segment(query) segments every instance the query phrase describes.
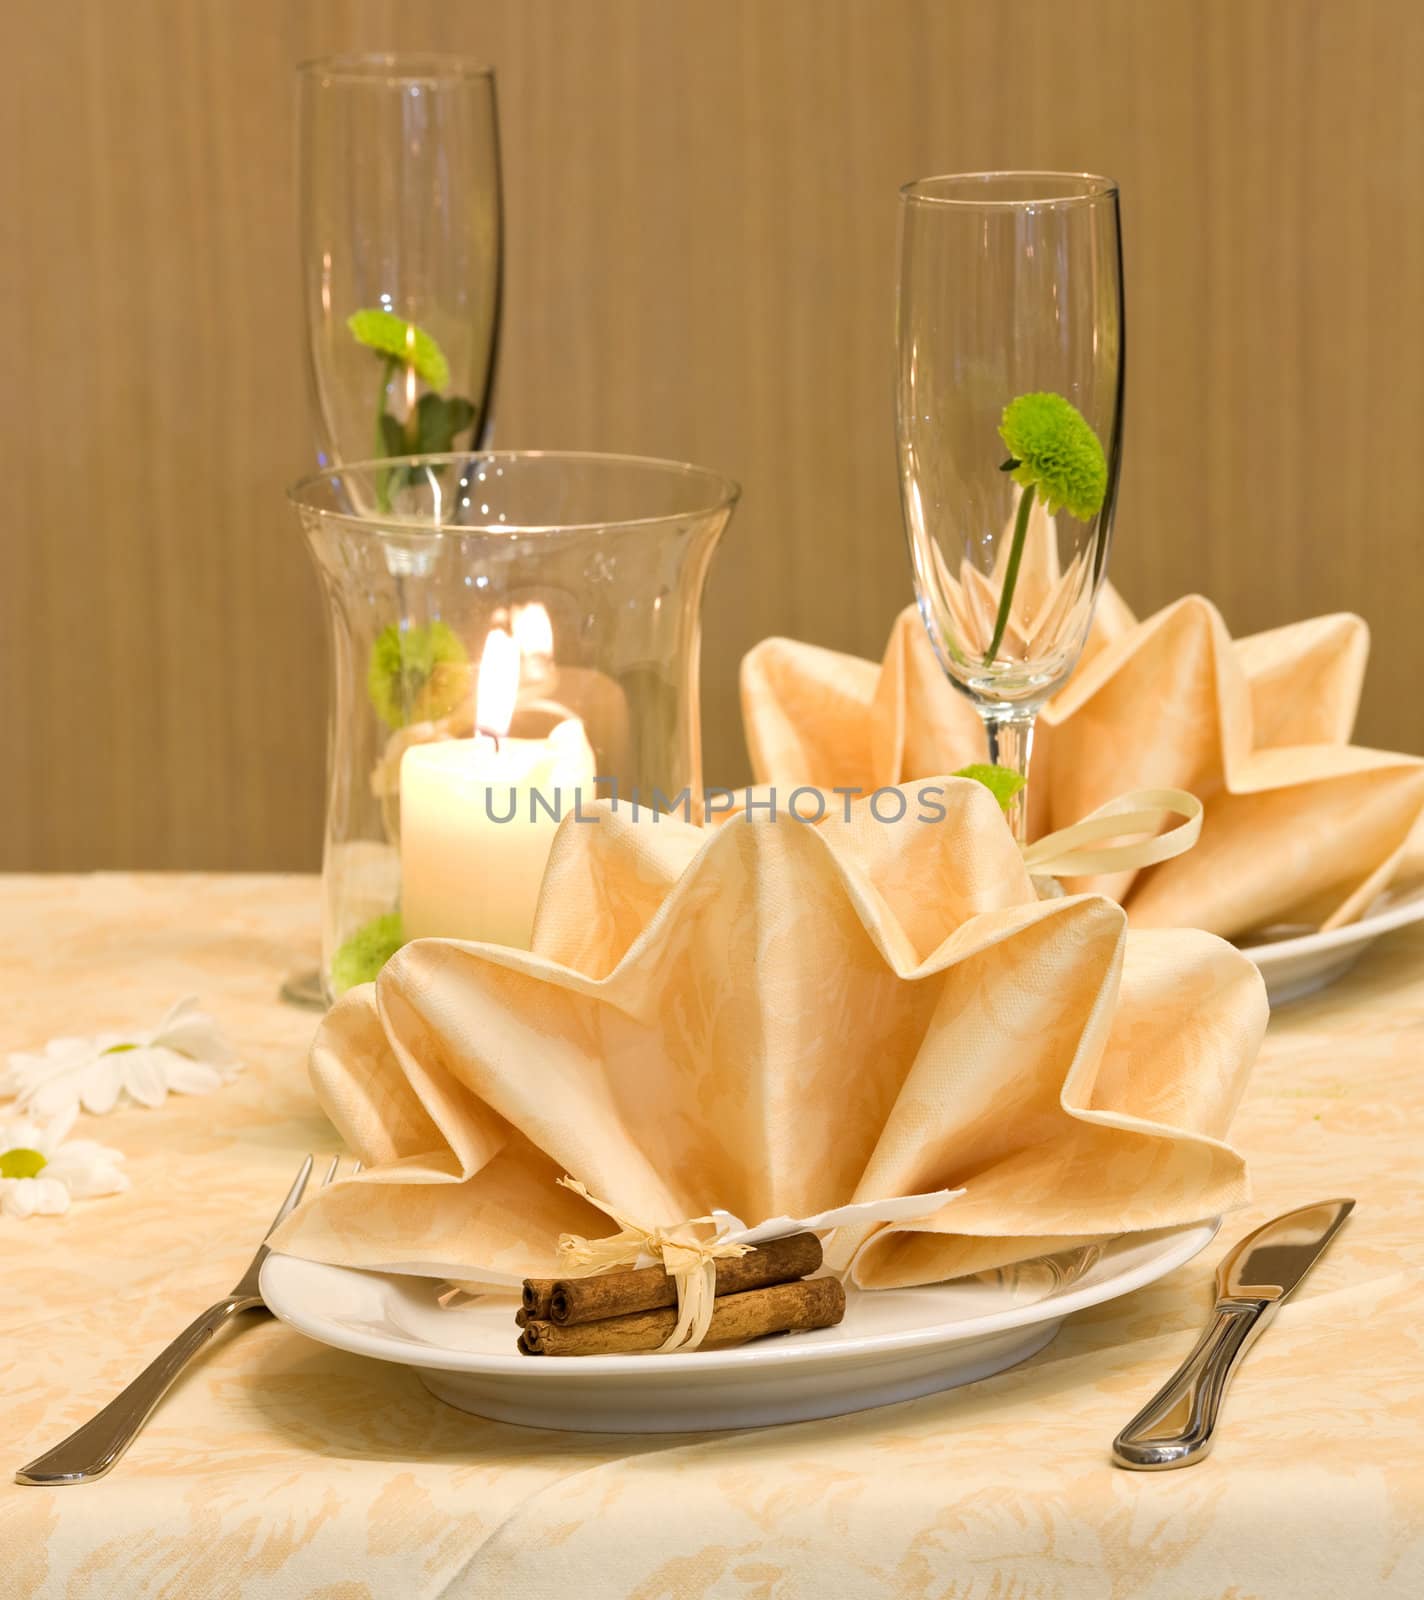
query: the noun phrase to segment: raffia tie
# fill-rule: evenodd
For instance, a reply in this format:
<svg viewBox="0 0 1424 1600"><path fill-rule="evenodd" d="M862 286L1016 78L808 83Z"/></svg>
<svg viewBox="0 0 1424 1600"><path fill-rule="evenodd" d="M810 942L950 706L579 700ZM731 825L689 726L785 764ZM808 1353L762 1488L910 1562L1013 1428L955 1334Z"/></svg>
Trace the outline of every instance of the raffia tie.
<svg viewBox="0 0 1424 1600"><path fill-rule="evenodd" d="M1141 868L1172 859L1193 847L1201 833L1203 803L1188 791L1172 788L1135 790L1116 797L1071 826L1046 835L1022 850L1025 865L1033 874L1052 877L1088 875ZM1155 836L1110 844L1100 843L1127 835L1151 833ZM1160 834L1154 832L1175 817L1181 819L1177 825Z"/></svg>
<svg viewBox="0 0 1424 1600"><path fill-rule="evenodd" d="M717 1226L713 1216L696 1217L667 1227L647 1226L591 1194L583 1184L564 1175L558 1182L609 1216L620 1225L620 1233L593 1240L574 1234L561 1234L557 1249L566 1273L579 1276L592 1275L608 1269L634 1267L644 1255L658 1261L674 1281L678 1298L678 1317L674 1329L657 1353L696 1349L706 1336L715 1307L716 1261L741 1257L753 1246L694 1237L693 1229Z"/></svg>

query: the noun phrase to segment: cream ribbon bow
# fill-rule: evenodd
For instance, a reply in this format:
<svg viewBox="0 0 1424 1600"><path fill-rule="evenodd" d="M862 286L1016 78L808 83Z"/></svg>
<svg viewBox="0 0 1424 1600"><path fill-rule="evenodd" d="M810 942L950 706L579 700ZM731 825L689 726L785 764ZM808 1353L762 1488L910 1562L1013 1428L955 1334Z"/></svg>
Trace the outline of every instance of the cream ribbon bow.
<svg viewBox="0 0 1424 1600"><path fill-rule="evenodd" d="M658 1353L698 1348L707 1334L715 1307L716 1260L742 1257L754 1247L748 1243L730 1243L718 1238L699 1240L691 1232L700 1227L719 1227L719 1219L710 1215L686 1220L667 1228L646 1226L590 1193L583 1184L565 1175L558 1182L618 1222L621 1233L593 1240L574 1234L561 1234L557 1248L565 1269L572 1275L590 1275L609 1268L634 1267L646 1256L661 1264L674 1281L678 1298L678 1317L673 1331L658 1349Z"/></svg>
<svg viewBox="0 0 1424 1600"><path fill-rule="evenodd" d="M1089 875L1141 868L1165 861L1186 852L1196 843L1202 827L1203 805L1197 797L1179 788L1139 789L1118 796L1069 827L1048 834L1023 849L1024 864L1032 874L1051 877ZM1083 848L1128 834L1152 833L1175 816L1183 820L1166 832L1134 841Z"/></svg>

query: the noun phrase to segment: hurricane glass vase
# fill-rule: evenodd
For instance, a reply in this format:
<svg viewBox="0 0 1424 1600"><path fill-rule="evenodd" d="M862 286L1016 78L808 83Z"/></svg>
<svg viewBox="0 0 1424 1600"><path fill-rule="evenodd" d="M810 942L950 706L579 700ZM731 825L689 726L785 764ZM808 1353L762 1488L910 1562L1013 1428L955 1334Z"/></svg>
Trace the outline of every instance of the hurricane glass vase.
<svg viewBox="0 0 1424 1600"><path fill-rule="evenodd" d="M291 492L326 598L331 650L327 807L323 864L323 982L329 997L372 975L381 958L409 936L447 936L527 946L545 864L557 825L601 796L700 818L702 787L698 684L701 598L708 567L738 494L730 480L697 467L632 457L512 452L443 455L356 464L310 477ZM375 511L374 485L385 474L390 509Z"/></svg>

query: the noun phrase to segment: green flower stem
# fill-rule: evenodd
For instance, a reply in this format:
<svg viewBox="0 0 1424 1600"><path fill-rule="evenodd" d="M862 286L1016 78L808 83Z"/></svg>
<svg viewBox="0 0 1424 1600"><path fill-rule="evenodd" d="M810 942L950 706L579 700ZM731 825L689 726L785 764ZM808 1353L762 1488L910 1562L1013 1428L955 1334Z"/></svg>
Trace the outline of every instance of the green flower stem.
<svg viewBox="0 0 1424 1600"><path fill-rule="evenodd" d="M385 413L389 385L397 365L396 358L387 355L382 363L380 385L377 402L375 424L375 455L377 459L383 458L388 454L382 424ZM382 469L377 475L377 492L378 510L382 513L389 513L391 506L389 487L390 472Z"/></svg>
<svg viewBox="0 0 1424 1600"><path fill-rule="evenodd" d="M1032 485L1023 490L1019 504L994 632L984 659L984 665L992 664L1005 633L1019 573L1035 491Z"/></svg>
<svg viewBox="0 0 1424 1600"><path fill-rule="evenodd" d="M378 457L386 455L386 447L380 419L385 412L388 391L397 363L395 358L387 356L382 362L380 384L378 391L376 413L375 442L376 453Z"/></svg>

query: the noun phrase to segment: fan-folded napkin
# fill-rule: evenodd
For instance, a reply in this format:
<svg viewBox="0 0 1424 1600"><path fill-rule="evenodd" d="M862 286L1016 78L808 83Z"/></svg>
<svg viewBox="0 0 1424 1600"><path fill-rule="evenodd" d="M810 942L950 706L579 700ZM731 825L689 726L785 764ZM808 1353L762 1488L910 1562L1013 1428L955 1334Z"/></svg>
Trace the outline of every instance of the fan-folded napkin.
<svg viewBox="0 0 1424 1600"><path fill-rule="evenodd" d="M1329 928L1357 919L1389 883L1418 873L1424 854L1409 838L1424 811L1424 761L1349 744L1368 651L1367 626L1353 615L1325 616L1234 641L1210 601L1189 595L1139 624L1111 589L1104 592L1080 666L1039 715L1029 790L1030 837L1069 826L1122 792L1169 787L1189 791L1205 804L1200 840L1188 853L1144 871L1069 881L1070 889L1101 891L1124 903L1134 928L1192 926L1233 939L1274 925ZM881 664L776 637L755 646L741 664L743 713L756 779L785 791L799 784L876 789L984 760L984 726L968 701L947 682L916 611L898 617Z"/></svg>
<svg viewBox="0 0 1424 1600"><path fill-rule="evenodd" d="M1245 1167L1225 1135L1266 1021L1266 1003L1256 970L1232 948L1203 932L1129 932L1121 908L1099 895L1039 901L994 800L979 784L944 778L938 822L910 789L905 820L881 823L863 803L818 825L738 819L712 831L603 804L558 831L529 951L442 940L415 941L330 1011L313 1041L312 1074L322 1104L367 1170L320 1193L283 1226L277 1248L319 1260L499 1285L554 1271L560 1234L605 1235L609 1219L559 1180L566 1174L617 1210L662 1227L724 1209L749 1224L943 1189L964 1191L929 1216L841 1227L828 1242L827 1262L865 1288L931 1282L1033 1257L1089 1237L1171 1225L1220 1213L1247 1197Z"/></svg>

